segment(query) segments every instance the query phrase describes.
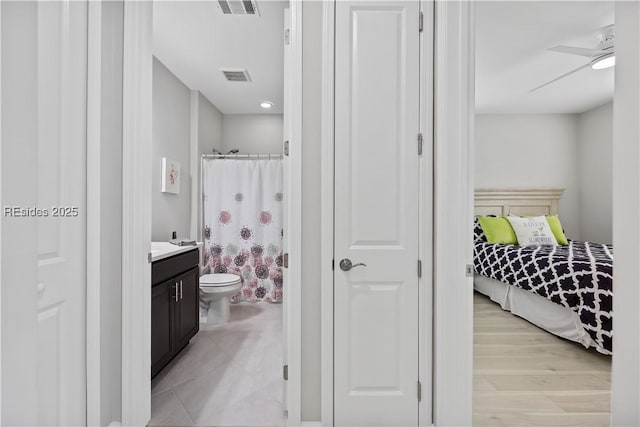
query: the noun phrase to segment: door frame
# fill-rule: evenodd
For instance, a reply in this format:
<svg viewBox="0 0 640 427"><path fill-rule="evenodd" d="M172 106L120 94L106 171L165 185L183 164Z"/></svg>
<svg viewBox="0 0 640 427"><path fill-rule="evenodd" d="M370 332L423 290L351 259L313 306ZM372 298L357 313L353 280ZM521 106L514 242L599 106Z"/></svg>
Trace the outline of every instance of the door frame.
<svg viewBox="0 0 640 427"><path fill-rule="evenodd" d="M288 416L288 425L297 426L301 424L301 419L302 331L301 327L302 317L302 206L302 114L303 78L302 74L303 38L302 0L291 0L289 6L291 17L289 33L291 92L288 97L291 104L289 150L290 194L286 195L289 202L288 232L289 238L289 264L288 303L287 326L287 357L288 371L286 405Z"/></svg>
<svg viewBox="0 0 640 427"><path fill-rule="evenodd" d="M616 287L612 310L626 321L615 321L611 378L611 413L612 426L637 425L640 421L640 411L638 407L640 396L640 318L637 308L640 301L640 292L636 286L639 269L637 260L640 255L640 234L638 206L640 202L640 184L638 138L640 134L640 125L637 119L640 112L640 85L637 78L640 68L640 32L637 27L640 20L640 5L636 2L615 2L616 46L616 57L613 132L613 243L617 254L614 262ZM620 81L626 84L624 90L620 89Z"/></svg>
<svg viewBox="0 0 640 427"><path fill-rule="evenodd" d="M2 345L2 328L0 325L0 424L2 421L2 401L3 403L2 394L2 368L1 370L3 356ZM0 99L2 99L2 76L3 72L2 63L2 7L0 4ZM2 261L1 263L2 255L2 245L0 239L0 319L2 319L2 307L3 303L2 298ZM2 143L2 109L0 103L0 169L2 164L2 149L1 151ZM0 201L2 201L2 175L0 172ZM2 236L2 222L0 219L0 236Z"/></svg>
<svg viewBox="0 0 640 427"><path fill-rule="evenodd" d="M471 261L472 231L471 218L474 194L473 175L475 68L475 7L473 2L453 2L437 1L436 5L435 112L435 174L435 253L447 258L441 262L436 258L435 297L435 309L434 374L434 425L472 425L473 345L473 291L472 280L463 276L465 254ZM616 4L616 23L619 40L630 39L617 50L616 80L625 81L633 86L622 91L617 84L614 100L614 137L613 156L615 164L613 180L614 246L624 249L625 256L618 256L616 263L616 279L621 283L635 284L638 273L637 257L640 252L640 232L637 207L640 199L640 179L637 143L640 127L637 117L640 112L640 92L637 78L640 61L638 22L640 18L640 4L620 2ZM615 292L614 309L628 321L617 323L616 334L625 338L614 341L615 354L612 358L611 416L613 425L634 425L640 420L637 402L640 388L640 344L640 316L637 310L640 294L636 286L622 286ZM445 186L447 176L457 185L453 188ZM463 212L451 220L449 212ZM447 236L449 241L439 239L438 234ZM444 194L452 199L442 198Z"/></svg>
<svg viewBox="0 0 640 427"><path fill-rule="evenodd" d="M151 210L152 166L150 161L152 145L152 2L124 1L123 54L123 90L122 215L122 390L121 397L122 425L146 425L150 418L151 410L151 377L150 373L151 321L151 295L150 291L151 271L149 260L151 237Z"/></svg>
<svg viewBox="0 0 640 427"><path fill-rule="evenodd" d="M474 188L473 179L473 143L475 104L475 2L436 1L435 26L434 93L434 171L435 175L434 196L434 354L434 425L472 425L473 323L473 277L467 276L466 267L472 264L472 223Z"/></svg>
<svg viewBox="0 0 640 427"><path fill-rule="evenodd" d="M334 90L335 82L334 76L335 50L334 42L335 28L335 0L323 2L322 80L321 101L321 231L320 265L321 307L321 426L333 426L333 400L334 396L333 379L333 370L334 290L334 274L332 262L334 258L334 105L335 94Z"/></svg>
<svg viewBox="0 0 640 427"><path fill-rule="evenodd" d="M335 5L337 0L324 0L323 5L321 119L321 267L320 271L321 307L321 426L334 426L334 271L332 262L334 258L334 185L335 85ZM433 217L432 192L436 190L433 175L429 173L429 167L432 163L434 154L433 103L429 102L434 90L433 57L435 34L423 30L421 37L420 108L419 132L423 133L424 143L423 155L419 157L421 181L419 191L420 227L419 259L423 262L423 271L431 271L433 265L432 246L427 244L433 237ZM425 273L419 280L420 292L419 330L425 333L420 333L418 347L426 355L432 353L433 333L433 285L435 277ZM417 376L422 384L422 399L419 404L420 427L433 425L433 389L428 386L433 380L432 358L420 356ZM435 0L421 0L420 10L424 13L424 22L433 22L435 18Z"/></svg>
<svg viewBox="0 0 640 427"><path fill-rule="evenodd" d="M141 283L150 283L150 266L147 256L150 251L151 233L151 166L150 162L152 141L152 2L126 1L124 10L123 109L123 194L122 307L122 425L146 425L150 418L151 385L150 370L150 295L148 286L134 286ZM290 223L290 275L289 294L291 305L289 320L288 397L288 423L293 426L300 425L301 411L301 260L302 152L300 148L302 144L302 0L292 0L290 4L291 14L290 42L292 69L292 103L290 151L290 162L293 186L288 199L294 208Z"/></svg>
<svg viewBox="0 0 640 427"><path fill-rule="evenodd" d="M101 210L101 183L100 138L101 128L102 40L102 5L97 2L88 2L87 43L88 49L87 58L87 188L93 191L87 191L86 252L86 275L87 279L86 302L87 311L86 320L86 336L87 414L87 425L101 425L101 379L101 334L100 319L101 315L100 280L100 268L101 246L100 242Z"/></svg>

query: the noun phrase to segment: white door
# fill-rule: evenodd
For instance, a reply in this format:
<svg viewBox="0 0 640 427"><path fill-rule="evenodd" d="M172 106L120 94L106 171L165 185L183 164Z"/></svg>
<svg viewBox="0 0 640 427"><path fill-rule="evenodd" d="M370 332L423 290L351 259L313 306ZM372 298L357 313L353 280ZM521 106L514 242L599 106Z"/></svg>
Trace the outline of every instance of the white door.
<svg viewBox="0 0 640 427"><path fill-rule="evenodd" d="M2 126L10 128L10 138L2 137L3 187L13 189L3 193L3 206L35 207L43 211L28 218L3 216L3 230L22 228L26 233L22 239L2 233L3 247L13 247L12 251L3 251L3 297L17 296L10 302L20 317L15 319L11 313L3 313L3 339L31 343L18 349L3 347L3 352L20 356L3 363L3 371L32 371L33 375L3 383L2 395L3 425L86 425L86 315L85 311L86 267L86 132L87 2L59 1L2 4L3 89L12 84L30 88L19 100L11 93L2 102L4 111L14 105L22 109L16 122L3 115ZM19 43L24 67L21 74L4 75L6 60L16 53L10 46ZM13 268L23 270L22 280L16 282ZM26 330L17 326L20 321L32 326ZM16 189L20 194L20 201L11 197ZM16 18L8 28L3 24ZM21 413L8 408L22 408ZM4 174L6 166L12 175ZM27 290L20 293L18 287Z"/></svg>
<svg viewBox="0 0 640 427"><path fill-rule="evenodd" d="M417 137L419 126L419 1L336 1L335 114L335 260L334 275L335 296L334 361L334 413L336 426L418 426L418 324L419 320L418 255L418 166ZM342 260L350 260L354 266L345 272L340 265Z"/></svg>

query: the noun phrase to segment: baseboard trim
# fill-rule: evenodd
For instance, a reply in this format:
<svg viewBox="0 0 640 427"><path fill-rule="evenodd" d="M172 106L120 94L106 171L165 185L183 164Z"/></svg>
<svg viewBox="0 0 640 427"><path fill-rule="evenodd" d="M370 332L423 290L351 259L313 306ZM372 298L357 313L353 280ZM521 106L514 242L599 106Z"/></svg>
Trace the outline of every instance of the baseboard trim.
<svg viewBox="0 0 640 427"><path fill-rule="evenodd" d="M302 422L301 425L301 427L322 427L322 423L320 422Z"/></svg>

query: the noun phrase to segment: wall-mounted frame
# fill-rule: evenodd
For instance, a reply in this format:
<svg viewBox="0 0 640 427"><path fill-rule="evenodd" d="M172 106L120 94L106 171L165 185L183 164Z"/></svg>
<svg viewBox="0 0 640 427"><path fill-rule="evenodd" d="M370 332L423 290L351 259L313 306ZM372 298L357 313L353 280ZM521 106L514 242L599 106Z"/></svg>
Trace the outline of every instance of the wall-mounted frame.
<svg viewBox="0 0 640 427"><path fill-rule="evenodd" d="M180 190L180 163L163 157L161 171L162 169L162 178L161 191L165 193L179 194Z"/></svg>

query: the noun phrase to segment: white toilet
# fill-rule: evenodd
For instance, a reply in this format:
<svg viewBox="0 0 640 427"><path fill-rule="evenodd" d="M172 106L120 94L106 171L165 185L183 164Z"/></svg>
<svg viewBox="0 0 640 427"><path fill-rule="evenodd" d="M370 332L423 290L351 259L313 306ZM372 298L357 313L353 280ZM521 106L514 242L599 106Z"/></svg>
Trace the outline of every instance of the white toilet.
<svg viewBox="0 0 640 427"><path fill-rule="evenodd" d="M200 323L209 325L222 324L228 322L230 315L230 305L229 298L239 291L241 287L241 277L234 274L219 274L207 274L200 277Z"/></svg>

